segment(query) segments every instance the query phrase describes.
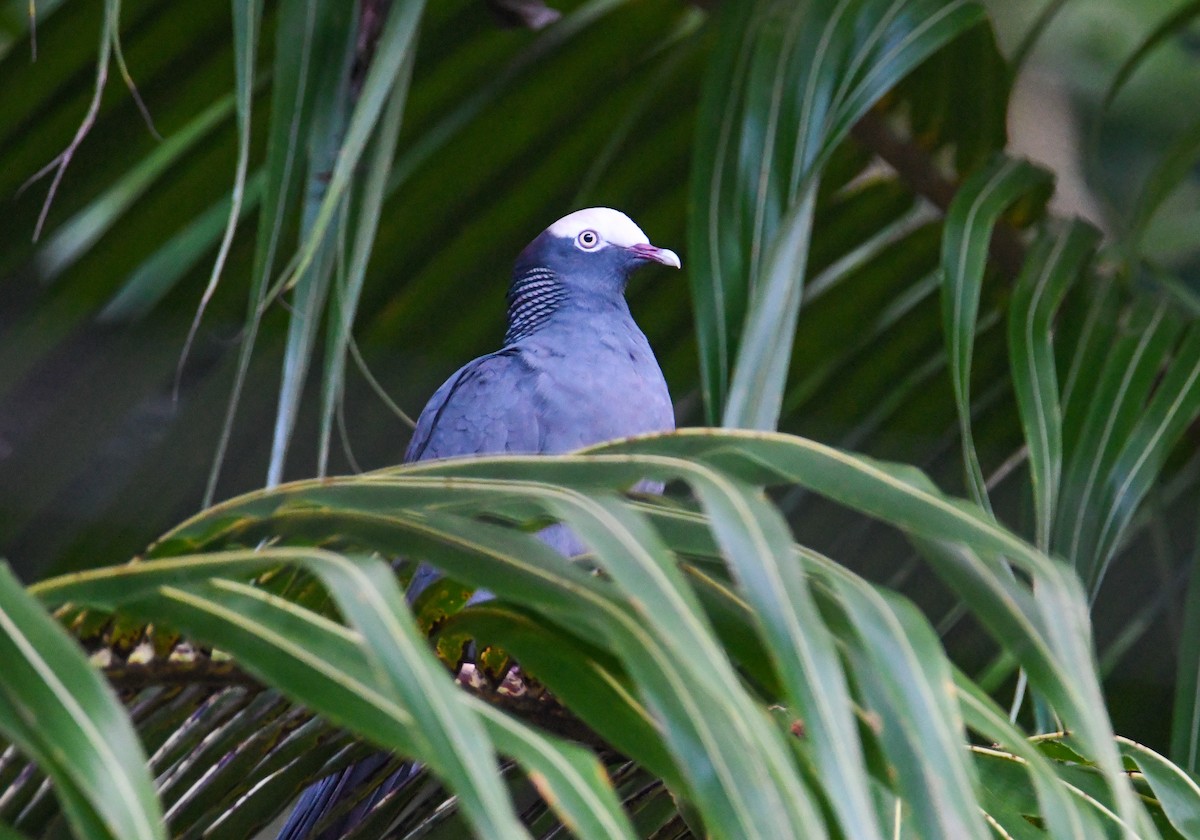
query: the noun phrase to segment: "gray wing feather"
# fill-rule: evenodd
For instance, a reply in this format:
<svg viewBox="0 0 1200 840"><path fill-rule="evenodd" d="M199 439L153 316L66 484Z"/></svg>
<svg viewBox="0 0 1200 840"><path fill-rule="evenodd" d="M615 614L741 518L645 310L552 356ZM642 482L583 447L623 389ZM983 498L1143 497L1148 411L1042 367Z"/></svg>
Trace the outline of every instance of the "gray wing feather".
<svg viewBox="0 0 1200 840"><path fill-rule="evenodd" d="M431 398L420 416L405 455L405 462L487 453L537 453L540 448L540 435L532 375L513 348L506 349L473 360L450 377Z"/></svg>

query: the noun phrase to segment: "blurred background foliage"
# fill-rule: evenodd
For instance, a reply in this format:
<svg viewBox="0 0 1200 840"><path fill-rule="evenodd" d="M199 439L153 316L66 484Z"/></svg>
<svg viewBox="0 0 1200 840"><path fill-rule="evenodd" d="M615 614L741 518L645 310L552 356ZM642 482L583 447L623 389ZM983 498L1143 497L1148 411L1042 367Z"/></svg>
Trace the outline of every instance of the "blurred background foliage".
<svg viewBox="0 0 1200 840"><path fill-rule="evenodd" d="M1014 121L1015 141L1044 149L1062 179L1070 180L1068 206L1101 224L1106 230L1131 237L1143 256L1177 274L1193 293L1197 291L1196 175L1187 162L1196 143L1196 117L1171 104L1188 95L1200 80L1197 35L1192 4L1162 0L1146 3L1106 0L1094 3L1061 3L1020 2L991 4L999 38L1024 61L1017 102L1018 114L1028 114L1030 119ZM1145 219L1147 187L1169 159L1174 161L1173 176L1164 180L1170 194L1161 196L1161 211ZM1048 132L1036 115L1065 112L1068 118ZM1045 148L1051 135L1056 138L1057 151Z"/></svg>
<svg viewBox="0 0 1200 840"><path fill-rule="evenodd" d="M552 22L538 3L438 0L378 39L385 6L363 2L357 30L328 6L307 40L299 3L267 4L255 38L250 3L228 8L198 1L38 2L35 43L24 0L2 0L0 13L0 495L0 549L24 580L123 561L206 504L282 480L361 471L396 464L424 399L463 361L495 347L503 334L504 294L512 258L539 229L574 207L602 204L626 210L657 243L681 251L688 280L649 272L630 288L631 306L665 369L681 426L718 424L771 428L924 469L944 491L990 505L1000 522L1077 565L1089 592L1109 710L1117 731L1166 751L1172 743L1170 704L1196 682L1200 656L1184 626L1200 619L1200 585L1185 593L1197 550L1198 433L1189 413L1161 451L1135 447L1138 413L1176 358L1186 374L1200 285L1197 167L1200 125L1189 104L1200 89L1194 2L1123 0L992 2L989 23L965 26L916 71L889 66L875 109L832 85L825 114L772 109L771 82L801 83L787 57L812 34L753 18L762 4L600 0L552 3L563 15ZM1022 266L1053 263L1036 235L1059 235L1072 215L1089 220L1104 236L1086 277L1065 296L1055 343L1060 384L1086 383L1064 400L1064 506L1089 504L1071 496L1071 480L1100 464L1120 487L1138 453L1161 465L1136 511L1106 499L1129 522L1117 539L1095 527L1093 551L1071 551L1040 514L1019 399L1015 398L1006 318L1020 293ZM1012 693L1015 665L899 535L795 486L775 497L801 541L915 600L941 634L953 660L999 696ZM996 209L987 272L953 271L954 243L944 219L1009 178L1013 200ZM938 299L943 285L979 283L979 316L947 322ZM962 265L987 252L992 221L964 226ZM208 305L199 313L235 200L240 218ZM30 179L64 149L75 150L50 201L50 177ZM1128 406L1105 383L1109 369L1137 371ZM735 36L757 32L755 59L738 64ZM1001 151L1046 165L1051 178L995 159ZM1144 369L1128 361L1141 335L1158 342ZM775 130L799 124L805 141L769 144ZM339 172L338 146L359 139L353 165ZM1118 434L1108 428L1100 397L1111 398ZM853 52L834 78L857 79ZM370 132L356 134L356 118L373 108ZM946 352L957 328L970 350ZM1194 398L1194 382L1180 374L1182 401ZM92 103L95 123L71 146ZM1087 332L1094 311L1110 332ZM310 66L289 48L311 45ZM108 76L97 93L97 56Z"/></svg>
<svg viewBox="0 0 1200 840"><path fill-rule="evenodd" d="M3 236L4 315L3 388L4 420L4 545L28 576L131 554L163 527L197 509L204 495L237 365L254 254L252 197L217 289L174 389L185 337L212 269L235 169L234 66L228 9L151 3L123 4L120 33L126 59L163 143L148 129L114 68L100 104L99 117L68 169L39 243L31 240L47 185L20 186L70 142L90 99L95 79L96 40L79 34L102 32L103 9L82 4L41 10L37 62L31 62L27 44L4 51L3 192L9 197ZM515 252L566 208L583 204L620 204L661 242L682 242L690 140L704 35L695 33L698 11L673 2L589 4L552 33L506 29L478 2L437 3L427 11L397 158L354 331L369 368L402 408L415 415L435 386L464 360L496 346L503 334L504 293ZM263 484L267 469L289 310L269 306L216 493L219 499ZM639 287L640 314L684 403L695 376L686 291L676 278ZM378 466L398 461L409 431L352 370L347 385L347 432L359 465ZM318 390L308 388L286 474L311 476L316 468ZM261 166L270 109L260 83L250 135L255 166ZM270 67L275 8L264 18L262 65ZM347 472L351 465L335 445L331 472Z"/></svg>

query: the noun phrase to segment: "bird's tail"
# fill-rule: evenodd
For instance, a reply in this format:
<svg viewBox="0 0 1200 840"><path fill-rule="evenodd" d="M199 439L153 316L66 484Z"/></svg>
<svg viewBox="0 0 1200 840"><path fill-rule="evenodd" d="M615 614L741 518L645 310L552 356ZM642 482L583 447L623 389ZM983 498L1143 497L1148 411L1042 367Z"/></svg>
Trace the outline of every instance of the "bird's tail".
<svg viewBox="0 0 1200 840"><path fill-rule="evenodd" d="M363 785L369 784L392 758L388 753L373 754L340 772L332 774L311 785L302 794L287 821L277 836L277 840L336 840L346 831L362 822L376 805L388 794L398 789L414 778L421 771L421 765L406 761L342 816L324 826L320 824L349 797L360 792ZM319 833L313 833L318 827L322 828Z"/></svg>

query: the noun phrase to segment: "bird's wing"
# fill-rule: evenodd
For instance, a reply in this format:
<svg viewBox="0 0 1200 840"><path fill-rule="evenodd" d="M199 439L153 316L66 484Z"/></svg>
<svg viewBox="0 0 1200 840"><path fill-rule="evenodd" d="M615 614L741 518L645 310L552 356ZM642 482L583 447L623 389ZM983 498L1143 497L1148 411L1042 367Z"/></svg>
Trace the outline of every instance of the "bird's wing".
<svg viewBox="0 0 1200 840"><path fill-rule="evenodd" d="M447 380L430 399L420 416L405 455L405 462L474 454L495 453L537 453L541 447L533 375L521 359L519 351L511 347L476 359L464 366Z"/></svg>
<svg viewBox="0 0 1200 840"><path fill-rule="evenodd" d="M457 371L433 394L420 416L405 455L405 462L480 453L506 452L533 453L539 450L539 433L534 400L533 378L514 347L475 359ZM310 837L313 828L360 786L371 781L388 760L388 754L379 753L307 787L276 840L299 840ZM318 840L340 836L344 831L363 822L368 812L383 796L404 785L420 769L420 765L406 762L355 808L318 835ZM439 572L422 563L415 573L408 595L410 605L420 590L441 576Z"/></svg>

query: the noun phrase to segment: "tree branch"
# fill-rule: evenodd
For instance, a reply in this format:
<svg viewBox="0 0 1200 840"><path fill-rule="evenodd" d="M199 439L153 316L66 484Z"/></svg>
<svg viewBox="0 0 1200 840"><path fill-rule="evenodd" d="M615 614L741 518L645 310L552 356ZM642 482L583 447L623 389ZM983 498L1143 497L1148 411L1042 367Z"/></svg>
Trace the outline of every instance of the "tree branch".
<svg viewBox="0 0 1200 840"><path fill-rule="evenodd" d="M943 175L928 153L916 144L905 140L894 133L881 116L873 111L867 113L852 129L851 134L854 139L893 169L901 179L915 192L925 198L945 213L957 194L958 186ZM995 228L988 247L992 260L1011 280L1019 275L1025 260L1026 248L1018 232L1002 220Z"/></svg>
<svg viewBox="0 0 1200 840"><path fill-rule="evenodd" d="M212 660L205 656L188 661L159 660L135 664L122 663L103 667L102 672L111 685L119 692L134 692L157 686L183 686L200 685L214 688L243 687L262 688L262 683L240 669L231 661Z"/></svg>
<svg viewBox="0 0 1200 840"><path fill-rule="evenodd" d="M515 669L498 687L478 675L472 666L463 666L456 680L462 688L492 706L551 733L599 750L611 750L613 748L557 701L548 691L534 689ZM154 686L204 686L215 690L232 687L265 688L263 683L230 661L214 661L204 655L188 661L171 661L165 660L135 664L120 664L104 667L103 673L113 687L120 693L137 692Z"/></svg>

